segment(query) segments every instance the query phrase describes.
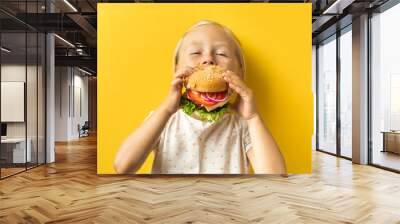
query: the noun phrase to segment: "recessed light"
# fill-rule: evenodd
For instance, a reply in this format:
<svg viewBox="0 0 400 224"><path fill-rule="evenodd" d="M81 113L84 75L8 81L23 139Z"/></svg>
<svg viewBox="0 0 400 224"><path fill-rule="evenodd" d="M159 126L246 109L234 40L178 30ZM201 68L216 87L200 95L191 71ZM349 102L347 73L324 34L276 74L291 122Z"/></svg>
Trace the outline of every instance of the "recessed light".
<svg viewBox="0 0 400 224"><path fill-rule="evenodd" d="M89 72L78 67L78 71L79 70L84 73L88 75L92 76L93 74Z"/></svg>
<svg viewBox="0 0 400 224"><path fill-rule="evenodd" d="M353 3L356 0L337 0L327 8L322 14L342 14L344 9Z"/></svg>
<svg viewBox="0 0 400 224"><path fill-rule="evenodd" d="M3 51L7 53L10 53L12 51L4 47L1 47L1 51Z"/></svg>
<svg viewBox="0 0 400 224"><path fill-rule="evenodd" d="M70 42L60 36L56 34L53 35L68 45L74 48L75 48L75 45L74 45Z"/></svg>
<svg viewBox="0 0 400 224"><path fill-rule="evenodd" d="M73 11L78 12L78 11L68 0L64 0L64 1Z"/></svg>

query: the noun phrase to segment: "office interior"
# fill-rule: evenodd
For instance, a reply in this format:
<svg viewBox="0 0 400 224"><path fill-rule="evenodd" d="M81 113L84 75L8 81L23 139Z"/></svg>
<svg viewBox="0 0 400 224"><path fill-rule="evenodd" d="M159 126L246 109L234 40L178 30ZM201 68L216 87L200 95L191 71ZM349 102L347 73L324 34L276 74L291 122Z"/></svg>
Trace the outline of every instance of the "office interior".
<svg viewBox="0 0 400 224"><path fill-rule="evenodd" d="M133 3L162 1L128 1L64 0L1 0L0 5L0 36L1 54L0 58L1 108L0 182L6 183L11 179L22 175L29 178L30 171L57 164L58 151L65 145L91 138L95 142L97 129L96 104L97 99L96 40L97 19L96 4L100 2L116 2ZM400 64L398 60L400 56L400 2L396 0L301 0L285 1L279 0L259 1L236 1L257 4L264 2L275 4L286 2L312 4L312 41L313 79L312 88L314 96L314 116L313 155L327 155L336 159L337 163L331 163L326 169L336 169L336 165L342 161L350 161L353 167L360 165L375 168L371 172L386 172L397 175L400 171ZM71 148L65 153L70 154L79 153L80 148ZM318 167L318 160L313 160L313 167Z"/></svg>
<svg viewBox="0 0 400 224"><path fill-rule="evenodd" d="M62 1L6 1L0 2L1 74L1 116L0 175L1 179L5 178L41 165L55 162L55 143L75 140L85 136L90 132L96 133L96 43L96 1L80 2L75 6ZM75 7L79 7L80 14Z"/></svg>
<svg viewBox="0 0 400 224"><path fill-rule="evenodd" d="M400 18L400 5L393 1L358 2L356 1L343 10L350 13L337 18L336 29L329 28L323 31L315 31L316 27L313 22L313 53L315 85L315 108L316 112L315 121L315 146L316 150L334 155L361 164L367 164L396 172L400 170L399 141L400 128L399 115L400 110L399 67L395 61L398 56L399 45L396 40L400 37L400 33L396 26ZM367 13L359 15L358 11L361 6L366 7Z"/></svg>

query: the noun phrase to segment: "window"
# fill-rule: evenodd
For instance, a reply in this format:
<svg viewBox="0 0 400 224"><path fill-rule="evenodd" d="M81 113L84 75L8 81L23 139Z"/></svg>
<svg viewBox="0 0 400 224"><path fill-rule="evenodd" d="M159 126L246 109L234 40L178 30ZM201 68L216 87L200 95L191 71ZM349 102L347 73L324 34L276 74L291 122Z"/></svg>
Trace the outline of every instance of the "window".
<svg viewBox="0 0 400 224"><path fill-rule="evenodd" d="M352 158L352 38L351 25L342 32L340 39L340 123L340 140L341 145L340 148L340 154L345 157Z"/></svg>
<svg viewBox="0 0 400 224"><path fill-rule="evenodd" d="M332 153L336 153L336 36L333 36L319 46L318 49L318 111L318 149L324 151Z"/></svg>
<svg viewBox="0 0 400 224"><path fill-rule="evenodd" d="M371 20L371 101L371 137L372 143L371 162L373 164L397 170L400 170L400 82L400 65L399 61L400 55L400 31L397 24L400 20L400 4L397 5L379 14L374 14Z"/></svg>

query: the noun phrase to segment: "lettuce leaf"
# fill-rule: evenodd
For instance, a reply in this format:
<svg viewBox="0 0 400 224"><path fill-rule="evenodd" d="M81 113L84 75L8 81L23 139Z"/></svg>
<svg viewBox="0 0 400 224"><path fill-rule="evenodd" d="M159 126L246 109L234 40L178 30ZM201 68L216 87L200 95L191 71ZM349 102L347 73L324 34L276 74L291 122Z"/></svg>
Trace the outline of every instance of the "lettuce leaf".
<svg viewBox="0 0 400 224"><path fill-rule="evenodd" d="M183 111L187 114L191 116L193 113L197 113L202 121L214 122L221 118L224 114L228 112L228 103L223 106L216 109L212 111L208 111L203 107L198 106L194 103L182 95L180 103Z"/></svg>
<svg viewBox="0 0 400 224"><path fill-rule="evenodd" d="M186 114L191 115L192 115L192 114L195 110L197 106L197 105L193 103L193 102L187 99L187 98L182 96L180 101L181 101L180 103L182 107L182 109Z"/></svg>

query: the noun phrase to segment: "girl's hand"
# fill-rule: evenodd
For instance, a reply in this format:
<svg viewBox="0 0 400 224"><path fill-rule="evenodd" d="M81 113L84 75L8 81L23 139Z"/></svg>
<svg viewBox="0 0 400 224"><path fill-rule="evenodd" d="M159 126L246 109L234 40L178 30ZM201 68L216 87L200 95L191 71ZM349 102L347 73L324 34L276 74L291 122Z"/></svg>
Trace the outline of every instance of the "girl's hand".
<svg viewBox="0 0 400 224"><path fill-rule="evenodd" d="M167 97L162 104L162 108L167 112L171 114L175 113L179 108L180 103L180 99L182 95L183 81L185 77L189 75L193 72L193 68L187 66L181 69L177 70L171 83L171 87L169 93Z"/></svg>
<svg viewBox="0 0 400 224"><path fill-rule="evenodd" d="M224 80L225 79L228 83L230 88L237 92L240 97L236 103L235 102L234 108L239 114L242 117L247 120L248 120L254 117L258 114L256 107L255 101L252 90L249 88L247 86L243 81L241 77L229 70L223 73Z"/></svg>

